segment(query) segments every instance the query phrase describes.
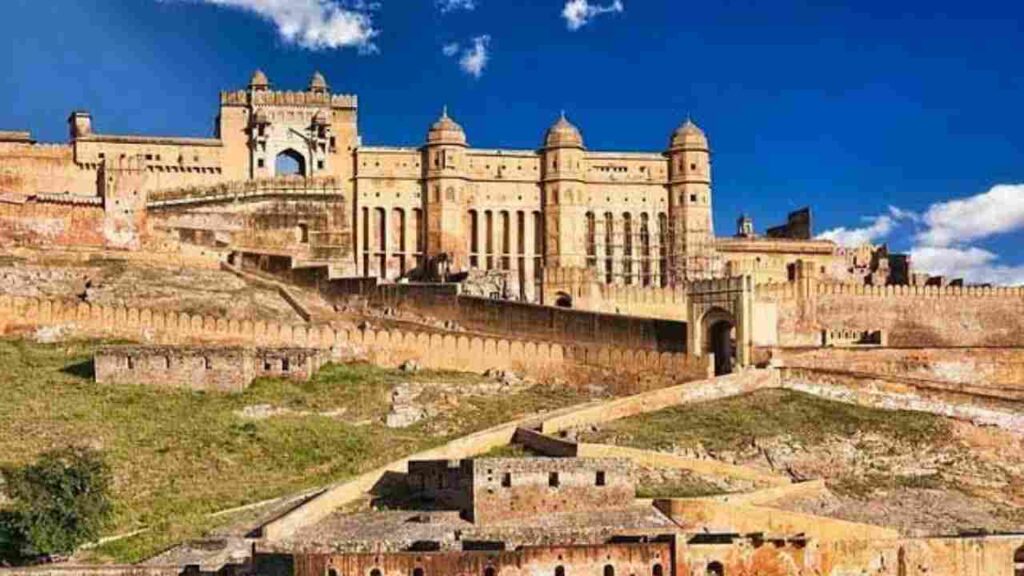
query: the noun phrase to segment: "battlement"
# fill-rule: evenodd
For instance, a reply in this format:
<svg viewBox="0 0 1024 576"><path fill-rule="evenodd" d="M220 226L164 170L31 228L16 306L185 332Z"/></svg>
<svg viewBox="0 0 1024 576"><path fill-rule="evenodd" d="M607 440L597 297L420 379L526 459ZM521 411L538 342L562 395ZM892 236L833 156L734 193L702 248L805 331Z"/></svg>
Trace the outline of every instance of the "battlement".
<svg viewBox="0 0 1024 576"><path fill-rule="evenodd" d="M220 95L221 106L289 106L328 107L340 109L356 109L358 105L358 99L356 95L320 93L300 91L260 91L239 90L235 91L223 91Z"/></svg>
<svg viewBox="0 0 1024 576"><path fill-rule="evenodd" d="M340 179L333 177L321 177L307 178L299 176L282 176L273 178L225 182L205 186L193 186L156 191L150 194L149 207L159 207L226 197L238 198L273 195L339 195L342 188Z"/></svg>
<svg viewBox="0 0 1024 576"><path fill-rule="evenodd" d="M115 143L120 144L141 144L179 146L198 146L217 147L222 146L222 140L214 138L183 137L149 136L145 135L90 134L76 137L75 142Z"/></svg>
<svg viewBox="0 0 1024 576"><path fill-rule="evenodd" d="M28 131L14 131L0 130L0 143L4 143L8 142L28 144L34 144L35 140L31 138L31 133Z"/></svg>

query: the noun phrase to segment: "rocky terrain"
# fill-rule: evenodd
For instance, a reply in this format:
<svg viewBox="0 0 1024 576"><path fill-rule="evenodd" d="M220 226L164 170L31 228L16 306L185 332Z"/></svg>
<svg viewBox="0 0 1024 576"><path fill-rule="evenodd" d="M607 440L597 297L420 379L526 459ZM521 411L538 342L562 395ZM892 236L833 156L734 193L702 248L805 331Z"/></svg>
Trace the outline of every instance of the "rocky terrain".
<svg viewBox="0 0 1024 576"><path fill-rule="evenodd" d="M582 440L652 448L689 457L711 459L788 475L795 480L825 479L829 491L819 496L773 503L775 507L898 528L907 535L946 534L980 530L1007 531L1024 529L1024 438L1012 433L928 415L857 408L811 398L791 392L773 391L711 403L677 408L616 422L597 429L577 431ZM639 482L653 495L695 496L735 491L743 487L721 480L690 476L678 479L653 476Z"/></svg>

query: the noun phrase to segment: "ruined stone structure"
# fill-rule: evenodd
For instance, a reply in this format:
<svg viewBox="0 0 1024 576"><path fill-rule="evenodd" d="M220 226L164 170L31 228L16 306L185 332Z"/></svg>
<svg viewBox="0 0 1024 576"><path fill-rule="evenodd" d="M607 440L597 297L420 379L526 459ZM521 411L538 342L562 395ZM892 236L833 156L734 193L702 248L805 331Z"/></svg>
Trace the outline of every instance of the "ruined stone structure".
<svg viewBox="0 0 1024 576"><path fill-rule="evenodd" d="M108 346L98 351L94 358L95 379L99 384L136 384L168 388L183 388L201 391L241 392L257 377L282 377L302 381L309 380L326 361L328 356L321 350L308 348L257 348L202 346L179 347L175 346Z"/></svg>

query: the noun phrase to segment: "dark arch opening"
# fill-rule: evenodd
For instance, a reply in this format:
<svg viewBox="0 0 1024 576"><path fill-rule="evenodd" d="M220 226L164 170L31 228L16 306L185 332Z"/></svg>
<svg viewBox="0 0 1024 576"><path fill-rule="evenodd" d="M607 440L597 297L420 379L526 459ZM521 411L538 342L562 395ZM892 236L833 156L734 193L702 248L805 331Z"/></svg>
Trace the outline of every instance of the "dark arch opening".
<svg viewBox="0 0 1024 576"><path fill-rule="evenodd" d="M286 149L278 154L275 160L275 174L279 176L306 176L306 171L305 158L298 152L293 149Z"/></svg>
<svg viewBox="0 0 1024 576"><path fill-rule="evenodd" d="M603 572L603 576L615 576L615 571L613 566L609 564L604 566Z"/></svg>
<svg viewBox="0 0 1024 576"><path fill-rule="evenodd" d="M419 567L416 567L412 572L412 576L424 576L424 572L423 568Z"/></svg>
<svg viewBox="0 0 1024 576"><path fill-rule="evenodd" d="M375 568L371 570L370 575L371 576L382 576L382 574L380 570L376 568Z"/></svg>
<svg viewBox="0 0 1024 576"><path fill-rule="evenodd" d="M568 294L564 292L557 292L555 299L555 306L565 308L572 308L573 304L572 297Z"/></svg>
<svg viewBox="0 0 1024 576"><path fill-rule="evenodd" d="M494 568L492 567L486 567L484 571L484 576L496 576L496 572Z"/></svg>
<svg viewBox="0 0 1024 576"><path fill-rule="evenodd" d="M708 576L724 576L725 574L724 567L722 563L717 561L713 561L707 565L706 574Z"/></svg>
<svg viewBox="0 0 1024 576"><path fill-rule="evenodd" d="M555 568L555 576L565 576L565 568L560 565Z"/></svg>
<svg viewBox="0 0 1024 576"><path fill-rule="evenodd" d="M663 573L663 569L662 564L658 563L653 566L652 571L652 576L664 576Z"/></svg>
<svg viewBox="0 0 1024 576"><path fill-rule="evenodd" d="M1015 550L1013 558L1014 570L1014 576L1024 576L1024 545L1023 545Z"/></svg>
<svg viewBox="0 0 1024 576"><path fill-rule="evenodd" d="M710 351L714 354L715 370L716 376L732 373L735 361L735 346L733 332L734 327L732 323L726 320L718 320L710 325L708 332L708 340Z"/></svg>

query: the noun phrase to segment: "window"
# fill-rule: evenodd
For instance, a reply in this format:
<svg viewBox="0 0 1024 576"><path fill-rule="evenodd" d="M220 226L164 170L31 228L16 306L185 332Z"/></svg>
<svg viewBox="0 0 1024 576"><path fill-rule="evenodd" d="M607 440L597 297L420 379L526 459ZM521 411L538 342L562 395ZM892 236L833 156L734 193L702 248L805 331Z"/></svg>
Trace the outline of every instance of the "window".
<svg viewBox="0 0 1024 576"><path fill-rule="evenodd" d="M212 362L210 358L208 357L204 357L203 360L204 365L204 369L208 370L212 369Z"/></svg>
<svg viewBox="0 0 1024 576"><path fill-rule="evenodd" d="M484 576L496 576L496 572L494 567L490 567L485 568L484 572Z"/></svg>
<svg viewBox="0 0 1024 576"><path fill-rule="evenodd" d="M692 202L696 202L697 200L697 195L695 194L691 194L690 197L690 201Z"/></svg>
<svg viewBox="0 0 1024 576"><path fill-rule="evenodd" d="M317 163L317 168L322 170L323 168L324 170L324 161L322 160L318 160Z"/></svg>
<svg viewBox="0 0 1024 576"><path fill-rule="evenodd" d="M370 572L370 576L382 576L382 572L379 569L375 568Z"/></svg>
<svg viewBox="0 0 1024 576"><path fill-rule="evenodd" d="M661 564L657 562L652 568L652 576L664 576L663 571L664 573L663 568Z"/></svg>
<svg viewBox="0 0 1024 576"><path fill-rule="evenodd" d="M596 471L595 486L606 486L606 475L604 471Z"/></svg>
<svg viewBox="0 0 1024 576"><path fill-rule="evenodd" d="M336 569L332 568L331 567L328 571L328 576L338 576L338 572Z"/></svg>
<svg viewBox="0 0 1024 576"><path fill-rule="evenodd" d="M565 570L563 566L560 565L555 567L555 576L565 576L566 574Z"/></svg>
<svg viewBox="0 0 1024 576"><path fill-rule="evenodd" d="M615 576L615 571L613 566L609 564L604 566L603 572L603 576Z"/></svg>
<svg viewBox="0 0 1024 576"><path fill-rule="evenodd" d="M127 369L129 370L133 370L135 366L134 358L128 356L127 361Z"/></svg>
<svg viewBox="0 0 1024 576"><path fill-rule="evenodd" d="M512 474L507 472L502 475L501 486L506 488L511 487L512 483Z"/></svg>
<svg viewBox="0 0 1024 576"><path fill-rule="evenodd" d="M549 487L558 487L560 484L559 474L556 472L551 472L548 479Z"/></svg>
<svg viewBox="0 0 1024 576"><path fill-rule="evenodd" d="M708 563L706 571L706 576L724 576L725 574L723 563L716 561Z"/></svg>
<svg viewBox="0 0 1024 576"><path fill-rule="evenodd" d="M264 168L265 166L265 161L263 158L259 158L258 160L257 158L257 167L260 168Z"/></svg>
<svg viewBox="0 0 1024 576"><path fill-rule="evenodd" d="M423 568L419 567L416 567L412 572L412 576L424 576L424 572Z"/></svg>
<svg viewBox="0 0 1024 576"><path fill-rule="evenodd" d="M290 362L288 357L282 359L282 371L287 373L290 369Z"/></svg>
<svg viewBox="0 0 1024 576"><path fill-rule="evenodd" d="M269 360L264 360L263 367L264 372L269 372L271 369L271 364Z"/></svg>

